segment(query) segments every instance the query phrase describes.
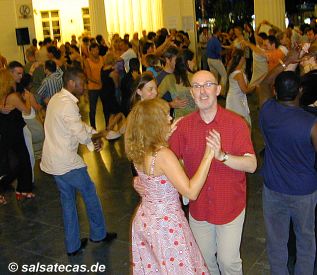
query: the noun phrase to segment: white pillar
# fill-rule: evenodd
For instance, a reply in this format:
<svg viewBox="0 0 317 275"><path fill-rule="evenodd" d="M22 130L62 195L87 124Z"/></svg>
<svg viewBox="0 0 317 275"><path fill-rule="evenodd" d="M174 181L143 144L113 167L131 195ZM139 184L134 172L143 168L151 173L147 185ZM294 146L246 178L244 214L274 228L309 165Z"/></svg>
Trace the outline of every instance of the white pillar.
<svg viewBox="0 0 317 275"><path fill-rule="evenodd" d="M285 29L285 0L254 0L254 10L256 26L262 21L264 20L268 20L269 22L283 30Z"/></svg>
<svg viewBox="0 0 317 275"><path fill-rule="evenodd" d="M108 34L106 25L106 21L105 6L104 0L89 0L89 8L91 24L91 35L95 37L96 35L101 34L107 42L108 38Z"/></svg>

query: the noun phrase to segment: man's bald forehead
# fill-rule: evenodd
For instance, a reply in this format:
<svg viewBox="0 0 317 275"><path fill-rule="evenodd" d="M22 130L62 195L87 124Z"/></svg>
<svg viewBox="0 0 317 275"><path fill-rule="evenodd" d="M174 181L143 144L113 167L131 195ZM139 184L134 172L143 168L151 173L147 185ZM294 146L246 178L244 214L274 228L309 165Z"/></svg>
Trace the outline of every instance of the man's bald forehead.
<svg viewBox="0 0 317 275"><path fill-rule="evenodd" d="M214 75L209 71L205 70L200 70L202 71L199 71L194 74L192 78L192 82L203 82L201 81L205 82L208 81L217 82L217 81Z"/></svg>

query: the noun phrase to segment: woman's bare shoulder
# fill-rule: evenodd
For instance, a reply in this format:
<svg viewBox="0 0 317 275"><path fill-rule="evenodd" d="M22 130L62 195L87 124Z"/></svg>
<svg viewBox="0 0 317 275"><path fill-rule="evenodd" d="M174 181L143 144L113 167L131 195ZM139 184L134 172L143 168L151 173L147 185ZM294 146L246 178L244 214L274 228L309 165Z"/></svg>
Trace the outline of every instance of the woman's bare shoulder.
<svg viewBox="0 0 317 275"><path fill-rule="evenodd" d="M19 93L15 92L8 94L6 101L8 103L16 102L17 101L21 101L21 97Z"/></svg>

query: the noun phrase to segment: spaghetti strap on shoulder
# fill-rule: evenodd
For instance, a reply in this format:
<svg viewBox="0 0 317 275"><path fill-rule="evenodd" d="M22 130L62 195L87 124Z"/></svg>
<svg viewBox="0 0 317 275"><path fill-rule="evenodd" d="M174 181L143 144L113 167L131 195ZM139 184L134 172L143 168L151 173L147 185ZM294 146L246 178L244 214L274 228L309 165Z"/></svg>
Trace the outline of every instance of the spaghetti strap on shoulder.
<svg viewBox="0 0 317 275"><path fill-rule="evenodd" d="M6 95L4 99L4 101L3 105L5 106L6 104L8 95Z"/></svg>
<svg viewBox="0 0 317 275"><path fill-rule="evenodd" d="M150 176L154 176L154 169L156 157L157 157L158 151L156 151L153 156L152 162L151 163L150 172Z"/></svg>

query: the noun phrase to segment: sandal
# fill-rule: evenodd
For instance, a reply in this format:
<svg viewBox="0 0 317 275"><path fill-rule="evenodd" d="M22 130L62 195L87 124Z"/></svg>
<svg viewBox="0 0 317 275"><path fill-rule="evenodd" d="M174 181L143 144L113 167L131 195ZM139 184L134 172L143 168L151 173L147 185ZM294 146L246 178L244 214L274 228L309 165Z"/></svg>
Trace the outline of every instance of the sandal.
<svg viewBox="0 0 317 275"><path fill-rule="evenodd" d="M0 195L0 205L4 205L8 203L7 202L4 196Z"/></svg>
<svg viewBox="0 0 317 275"><path fill-rule="evenodd" d="M29 193L22 193L25 198L27 199L31 199L35 198L35 194L31 192Z"/></svg>
<svg viewBox="0 0 317 275"><path fill-rule="evenodd" d="M16 198L18 201L24 199L33 199L35 196L35 194L31 192L27 193L24 193L16 192Z"/></svg>

